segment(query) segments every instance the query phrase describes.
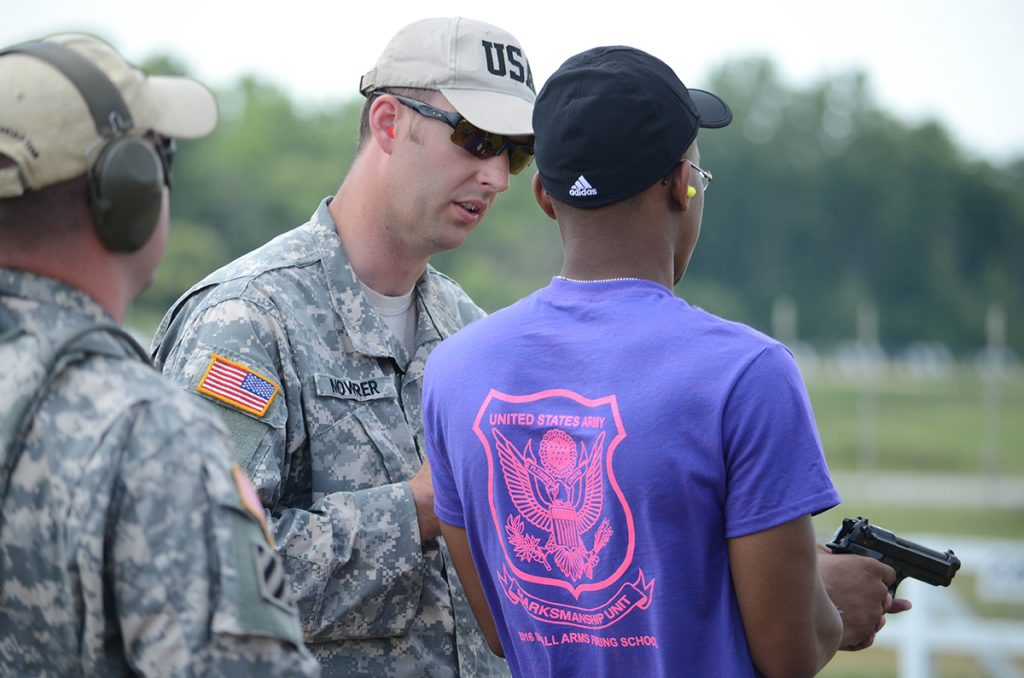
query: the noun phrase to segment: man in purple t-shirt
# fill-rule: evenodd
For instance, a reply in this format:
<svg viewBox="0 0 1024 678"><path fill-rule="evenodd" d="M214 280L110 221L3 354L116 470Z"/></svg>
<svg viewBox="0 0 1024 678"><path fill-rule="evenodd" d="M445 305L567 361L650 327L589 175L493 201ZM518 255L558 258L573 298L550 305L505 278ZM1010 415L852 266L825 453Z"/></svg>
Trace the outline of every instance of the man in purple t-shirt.
<svg viewBox="0 0 1024 678"><path fill-rule="evenodd" d="M539 93L534 113L538 173L533 186L541 209L559 222L565 251L562 272L546 289L465 328L435 349L426 366L423 405L426 439L433 475L436 513L477 618L494 652L505 655L515 676L697 676L814 675L842 644L850 648L870 641L853 635L826 591L819 570L811 516L840 502L826 465L805 387L789 350L763 334L690 306L672 294L696 244L710 174L699 167L698 128L724 128L733 117L726 103L712 93L687 89L668 66L643 51L603 46L566 60ZM879 601L878 617L892 600Z"/></svg>

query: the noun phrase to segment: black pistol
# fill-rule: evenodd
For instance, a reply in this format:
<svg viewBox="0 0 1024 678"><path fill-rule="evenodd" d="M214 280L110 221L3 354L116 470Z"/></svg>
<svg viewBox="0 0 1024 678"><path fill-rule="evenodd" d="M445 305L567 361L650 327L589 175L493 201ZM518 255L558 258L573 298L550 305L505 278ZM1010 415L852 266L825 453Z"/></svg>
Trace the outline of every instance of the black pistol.
<svg viewBox="0 0 1024 678"><path fill-rule="evenodd" d="M846 517L832 540L827 546L835 553L855 554L874 558L892 567L896 573L896 579L888 590L895 597L896 588L903 579L911 577L935 586L948 586L962 563L952 550L941 553L901 538L889 531L870 524L867 518L859 517L855 520Z"/></svg>

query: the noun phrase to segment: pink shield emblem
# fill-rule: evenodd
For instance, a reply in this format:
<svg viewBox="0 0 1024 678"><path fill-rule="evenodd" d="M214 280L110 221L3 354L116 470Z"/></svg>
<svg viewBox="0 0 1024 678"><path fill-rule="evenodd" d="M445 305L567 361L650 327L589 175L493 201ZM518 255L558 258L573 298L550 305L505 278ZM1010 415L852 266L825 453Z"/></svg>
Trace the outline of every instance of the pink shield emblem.
<svg viewBox="0 0 1024 678"><path fill-rule="evenodd" d="M615 476L616 459L615 451L626 435L614 395L592 400L568 390L556 389L525 396L514 396L491 390L472 425L488 459L488 495L494 526L505 553L505 563L498 577L507 596L518 604L549 605L544 586L566 590L577 600L585 593L602 591L620 580L632 562L635 544L633 516ZM587 621L585 608L573 607L584 621L576 625L601 626ZM637 581L641 594L647 585L641 572ZM649 591L638 604L643 609L649 602Z"/></svg>

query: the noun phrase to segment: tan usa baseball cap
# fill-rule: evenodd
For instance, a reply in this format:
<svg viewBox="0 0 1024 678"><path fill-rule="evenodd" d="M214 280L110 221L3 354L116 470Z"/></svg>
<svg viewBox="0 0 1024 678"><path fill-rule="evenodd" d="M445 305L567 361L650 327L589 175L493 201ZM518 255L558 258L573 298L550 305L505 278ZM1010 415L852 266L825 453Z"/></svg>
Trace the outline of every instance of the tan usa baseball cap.
<svg viewBox="0 0 1024 678"><path fill-rule="evenodd" d="M0 51L0 154L10 157L16 164L0 170L0 199L18 196L86 173L106 141L77 85L55 66L34 54L18 51L21 46L16 45ZM41 41L63 45L99 68L120 94L134 124L126 133L141 135L151 130L170 138L197 138L209 134L217 123L217 107L213 95L205 86L189 78L169 76L149 76L123 59L111 46L95 37L83 34L59 34Z"/></svg>
<svg viewBox="0 0 1024 678"><path fill-rule="evenodd" d="M460 17L423 19L402 28L389 42L374 67L361 78L360 91L365 97L382 88L399 87L421 88L440 91L464 118L485 131L508 135L532 135L532 109L536 97L531 69L521 45L510 33L487 23Z"/></svg>

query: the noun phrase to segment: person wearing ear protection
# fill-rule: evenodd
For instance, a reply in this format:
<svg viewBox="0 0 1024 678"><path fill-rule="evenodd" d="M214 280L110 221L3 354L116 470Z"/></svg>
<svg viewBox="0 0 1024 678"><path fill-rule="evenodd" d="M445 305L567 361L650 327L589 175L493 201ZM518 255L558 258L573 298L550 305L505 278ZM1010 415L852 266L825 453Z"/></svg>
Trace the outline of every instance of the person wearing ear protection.
<svg viewBox="0 0 1024 678"><path fill-rule="evenodd" d="M441 340L484 314L455 282L428 265L431 255L457 247L480 224L497 198L533 159L531 115L535 93L529 62L518 40L500 27L463 17L441 17L412 22L393 36L359 85L365 97L356 159L335 195L322 201L309 221L216 271L184 294L166 314L153 342L152 355L166 377L218 409L231 432L238 460L251 474L297 597L306 643L328 676L506 676L508 667L489 652L471 614L434 516L430 467L424 461L420 400L422 371L426 357Z"/></svg>
<svg viewBox="0 0 1024 678"><path fill-rule="evenodd" d="M514 676L658 677L693 676L811 676L837 651L869 646L888 612L906 609L886 591L896 578L893 569L863 556L838 560L818 553L810 516L839 504L798 367L788 349L761 333L691 306L673 293L696 246L712 176L704 167L697 136L730 125L733 112L719 95L685 86L667 63L633 47L607 45L576 54L559 67L538 93L533 116L537 171L532 183L538 205L560 227L564 249L563 269L548 286L441 341L426 362L423 390L425 441L435 487L435 510L457 571L491 649L507 659Z"/></svg>
<svg viewBox="0 0 1024 678"><path fill-rule="evenodd" d="M320 669L303 645L296 610L251 482L235 464L222 423L161 377L133 337L120 327L128 303L148 285L165 249L169 225L169 193L176 138L202 138L214 129L218 115L213 95L200 83L180 77L148 77L100 39L84 34L63 34L0 49L0 675L121 675L316 676Z"/></svg>

